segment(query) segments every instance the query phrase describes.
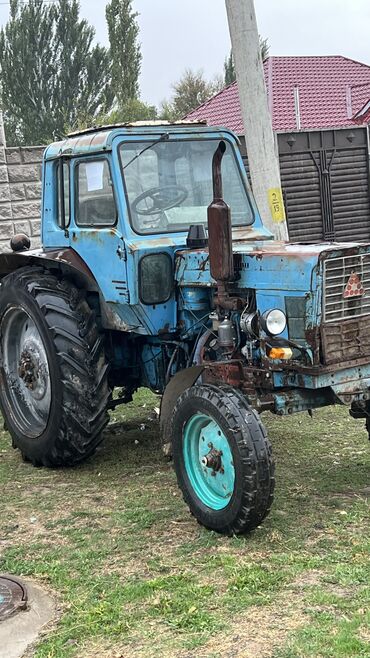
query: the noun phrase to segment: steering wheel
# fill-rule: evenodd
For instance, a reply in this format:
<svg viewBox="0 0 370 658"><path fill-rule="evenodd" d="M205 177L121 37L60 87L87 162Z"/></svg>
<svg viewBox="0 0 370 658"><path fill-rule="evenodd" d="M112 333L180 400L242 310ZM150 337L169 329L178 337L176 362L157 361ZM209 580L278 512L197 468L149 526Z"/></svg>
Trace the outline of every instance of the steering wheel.
<svg viewBox="0 0 370 658"><path fill-rule="evenodd" d="M161 187L154 187L147 190L135 198L131 204L132 210L138 214L147 216L156 214L174 207L183 202L188 197L188 192L186 188L179 185L172 184ZM145 200L151 200L152 202L150 206L145 208L141 208L138 206Z"/></svg>

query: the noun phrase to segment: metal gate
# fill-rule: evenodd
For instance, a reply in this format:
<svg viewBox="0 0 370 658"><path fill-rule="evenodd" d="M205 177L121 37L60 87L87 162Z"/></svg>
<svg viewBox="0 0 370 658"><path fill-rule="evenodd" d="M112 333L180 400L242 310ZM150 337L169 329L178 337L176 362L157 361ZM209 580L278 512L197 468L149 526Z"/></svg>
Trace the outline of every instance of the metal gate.
<svg viewBox="0 0 370 658"><path fill-rule="evenodd" d="M279 134L278 139L281 179L288 224L290 240L295 242L336 241L370 241L370 191L369 168L369 141L367 128L352 128Z"/></svg>

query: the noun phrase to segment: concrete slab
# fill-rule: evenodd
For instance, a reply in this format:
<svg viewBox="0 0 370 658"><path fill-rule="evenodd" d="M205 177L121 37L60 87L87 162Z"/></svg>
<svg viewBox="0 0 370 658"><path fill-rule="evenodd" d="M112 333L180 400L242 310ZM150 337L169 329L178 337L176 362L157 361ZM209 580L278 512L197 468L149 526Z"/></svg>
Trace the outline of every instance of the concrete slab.
<svg viewBox="0 0 370 658"><path fill-rule="evenodd" d="M26 650L37 638L43 626L53 619L56 609L55 603L49 594L33 583L26 581L22 581L26 584L28 595L28 609L0 622L0 658L21 658Z"/></svg>

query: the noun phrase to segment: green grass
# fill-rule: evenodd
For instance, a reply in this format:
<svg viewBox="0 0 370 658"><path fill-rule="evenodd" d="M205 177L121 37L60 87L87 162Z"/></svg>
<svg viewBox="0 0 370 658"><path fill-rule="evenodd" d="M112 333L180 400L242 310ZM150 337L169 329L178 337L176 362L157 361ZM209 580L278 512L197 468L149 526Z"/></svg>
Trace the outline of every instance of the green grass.
<svg viewBox="0 0 370 658"><path fill-rule="evenodd" d="M336 407L315 412L312 421L306 414L284 419L264 416L277 460L277 488L274 509L264 524L249 536L241 538L226 538L204 530L191 518L178 490L172 467L164 461L159 450L158 425L153 408L158 405L157 397L140 390L133 403L114 413L104 442L95 457L74 470L38 470L23 462L4 431L0 436L0 570L31 578L55 594L60 616L41 638L35 650L35 658L93 658L135 657L190 658L253 657L290 658L313 657L329 658L370 656L369 476L370 448L362 421L351 420L346 410Z"/></svg>

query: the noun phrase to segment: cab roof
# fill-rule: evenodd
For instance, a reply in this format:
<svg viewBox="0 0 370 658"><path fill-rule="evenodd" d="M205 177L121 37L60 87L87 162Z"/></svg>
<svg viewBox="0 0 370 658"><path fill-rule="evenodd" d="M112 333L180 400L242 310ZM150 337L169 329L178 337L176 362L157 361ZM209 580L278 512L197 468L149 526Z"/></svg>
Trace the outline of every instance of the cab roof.
<svg viewBox="0 0 370 658"><path fill-rule="evenodd" d="M116 124L89 128L76 132L71 133L63 140L49 145L46 149L44 155L44 160L49 160L54 159L62 155L83 155L111 150L114 137L127 135L128 136L160 135L166 127L171 134L183 133L192 133L197 132L206 133L218 131L219 128L211 127L207 126L206 121L184 121L155 121L145 122L139 121L130 123ZM229 129L221 129L225 132L229 133Z"/></svg>

